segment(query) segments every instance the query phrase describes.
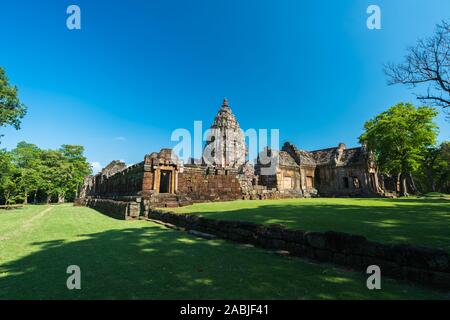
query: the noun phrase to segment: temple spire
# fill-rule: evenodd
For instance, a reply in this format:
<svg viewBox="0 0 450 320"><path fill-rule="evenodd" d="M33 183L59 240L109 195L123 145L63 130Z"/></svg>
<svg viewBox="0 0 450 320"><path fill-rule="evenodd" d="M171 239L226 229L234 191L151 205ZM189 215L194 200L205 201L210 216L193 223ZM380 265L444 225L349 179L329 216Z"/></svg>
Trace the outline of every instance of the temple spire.
<svg viewBox="0 0 450 320"><path fill-rule="evenodd" d="M211 130L210 134L214 139L211 138L205 145L205 149L208 153L205 162L222 168L239 168L245 161L246 149L245 142L245 138L243 133L236 118L228 104L228 99L224 97L222 105L215 118L210 128Z"/></svg>

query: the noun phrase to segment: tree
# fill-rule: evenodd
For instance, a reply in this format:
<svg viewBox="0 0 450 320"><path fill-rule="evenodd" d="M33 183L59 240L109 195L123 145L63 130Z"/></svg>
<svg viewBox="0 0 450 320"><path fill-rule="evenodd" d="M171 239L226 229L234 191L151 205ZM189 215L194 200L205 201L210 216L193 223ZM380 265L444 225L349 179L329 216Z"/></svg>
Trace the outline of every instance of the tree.
<svg viewBox="0 0 450 320"><path fill-rule="evenodd" d="M443 142L439 148L439 152L437 164L436 184L440 187L438 191L445 193L450 193L450 142Z"/></svg>
<svg viewBox="0 0 450 320"><path fill-rule="evenodd" d="M434 192L450 193L450 142L442 142L439 146L435 146L428 148L422 161L421 166L415 173L421 189L425 192L433 191Z"/></svg>
<svg viewBox="0 0 450 320"><path fill-rule="evenodd" d="M43 150L42 155L42 165L43 163L42 171L43 183L42 185L43 189L47 195L47 203L51 202L51 199L56 196L64 195L67 191L67 185L71 178L71 171L68 164L65 160L63 155L60 151L56 150Z"/></svg>
<svg viewBox="0 0 450 320"><path fill-rule="evenodd" d="M57 150L41 150L35 145L21 141L17 145L10 153L5 150L0 150L0 195L7 204L14 202L21 201L27 202L30 195L33 195L34 203L36 203L38 192L43 195L47 195L47 203L58 196L58 202L65 202L66 196L73 200L77 195L78 188L83 182L85 176L91 173L91 168L83 154L85 149L81 146L73 145L63 145Z"/></svg>
<svg viewBox="0 0 450 320"><path fill-rule="evenodd" d="M381 172L397 175L400 185L401 195L408 195L407 178L414 184L412 177L412 173L419 168L426 152L427 148L435 144L437 133L437 127L433 120L437 113L433 108L425 106L415 108L411 103L401 103L394 106L364 124L365 131L359 138L360 142L366 145L369 150L373 152L376 161Z"/></svg>
<svg viewBox="0 0 450 320"><path fill-rule="evenodd" d="M62 145L59 150L62 154L68 166L68 170L70 171L70 180L66 184L66 188L64 194L60 194L59 198L59 202L65 202L65 196L68 192L73 198L76 198L78 190L80 186L84 181L84 177L92 173L91 167L86 158L83 154L84 152L84 147L76 145Z"/></svg>
<svg viewBox="0 0 450 320"><path fill-rule="evenodd" d="M7 206L15 201L17 196L19 196L19 192L17 184L17 168L14 166L11 153L10 153L5 150L0 150L0 188L4 201Z"/></svg>
<svg viewBox="0 0 450 320"><path fill-rule="evenodd" d="M19 188L23 191L24 203L27 203L29 195L33 193L33 202L36 202L37 194L43 183L42 178L42 162L41 155L42 151L35 145L23 141L18 143L16 148L11 151L13 157L13 161L19 172Z"/></svg>
<svg viewBox="0 0 450 320"><path fill-rule="evenodd" d="M394 64L390 63L385 66L385 72L388 77L388 84L404 84L411 88L415 88L419 86L426 87L426 93L418 94L417 98L422 101L429 101L432 105L441 107L448 112L450 104L450 24L444 21L436 26L436 30L434 35L426 39L419 40L415 46L409 48L403 64Z"/></svg>
<svg viewBox="0 0 450 320"><path fill-rule="evenodd" d="M15 129L20 129L21 120L26 113L26 108L20 101L17 95L18 91L17 87L10 85L4 69L0 67L0 126L12 125Z"/></svg>

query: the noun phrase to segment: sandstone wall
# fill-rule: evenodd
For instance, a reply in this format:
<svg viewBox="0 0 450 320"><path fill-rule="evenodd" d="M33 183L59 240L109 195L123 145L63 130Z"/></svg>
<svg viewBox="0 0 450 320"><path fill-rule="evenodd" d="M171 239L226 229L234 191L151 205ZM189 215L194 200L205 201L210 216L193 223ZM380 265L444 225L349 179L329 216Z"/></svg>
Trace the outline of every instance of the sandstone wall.
<svg viewBox="0 0 450 320"><path fill-rule="evenodd" d="M178 174L178 193L185 194L194 201L234 200L242 198L242 192L237 173L214 169L203 166L185 166L183 172Z"/></svg>
<svg viewBox="0 0 450 320"><path fill-rule="evenodd" d="M149 218L155 219L182 227L188 230L194 230L215 235L221 238L243 243L249 243L272 250L285 250L294 256L304 257L321 262L327 262L357 270L365 271L369 265L378 265L381 269L382 276L392 277L397 279L410 281L425 285L443 289L450 289L450 256L446 251L408 245L394 245L384 244L368 241L365 237L337 232L311 232L288 229L278 225L262 225L250 222L213 220L193 215L185 215L152 210L149 214Z"/></svg>
<svg viewBox="0 0 450 320"><path fill-rule="evenodd" d="M136 195L143 189L144 165L143 161L115 174L109 177L99 174L94 177L95 180L93 188L89 195L94 196L110 197L117 196L123 196Z"/></svg>
<svg viewBox="0 0 450 320"><path fill-rule="evenodd" d="M83 203L79 203L80 199L76 205L84 205L100 212L106 215L116 219L124 220L131 219L135 219L139 217L140 211L140 204L136 202L128 201L118 201L107 199L85 199Z"/></svg>
<svg viewBox="0 0 450 320"><path fill-rule="evenodd" d="M318 191L321 196L357 196L374 194L369 183L367 170L363 167L353 166L340 167L328 166L321 166L316 169L315 173L320 175L315 177L315 184ZM353 185L353 178L358 178L359 184L359 189ZM345 185L344 178L348 178L348 189Z"/></svg>

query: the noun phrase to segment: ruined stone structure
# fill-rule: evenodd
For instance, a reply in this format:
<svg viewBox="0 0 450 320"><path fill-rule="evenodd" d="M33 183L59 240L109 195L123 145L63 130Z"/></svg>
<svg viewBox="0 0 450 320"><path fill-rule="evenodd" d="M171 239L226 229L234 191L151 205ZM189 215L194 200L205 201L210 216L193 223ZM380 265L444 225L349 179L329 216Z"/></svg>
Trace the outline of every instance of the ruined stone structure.
<svg viewBox="0 0 450 320"><path fill-rule="evenodd" d="M383 190L379 186L376 166L369 153L364 147L347 149L341 142L337 147L309 152L297 149L292 143L285 143L280 151L273 151L267 148L261 153L254 166L246 159L247 149L244 135L225 98L211 128L208 141L205 146L203 157L199 163L183 163L168 148L145 156L143 161L128 167L123 162L113 161L95 176L87 177L80 193L78 203L88 205L106 213L113 212L115 217L132 218L147 214L154 207L162 206L171 207L190 204L194 202L245 199L270 199L288 197L334 196L368 196L382 194Z"/></svg>

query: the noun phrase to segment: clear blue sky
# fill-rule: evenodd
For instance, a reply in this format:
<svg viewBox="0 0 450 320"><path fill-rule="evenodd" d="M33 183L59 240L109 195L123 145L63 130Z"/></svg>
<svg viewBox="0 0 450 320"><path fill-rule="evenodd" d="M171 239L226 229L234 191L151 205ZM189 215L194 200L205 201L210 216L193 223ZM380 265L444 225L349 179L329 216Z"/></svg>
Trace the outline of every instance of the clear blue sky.
<svg viewBox="0 0 450 320"><path fill-rule="evenodd" d="M0 2L0 65L6 69L12 83L19 87L21 100L30 108L20 131L2 128L2 147L13 148L18 141L25 140L46 148L56 148L62 144L80 144L85 146L88 160L105 165L113 159L121 159L129 163L141 161L146 153L173 146L169 136L175 128L193 128L193 120L201 120L209 126L225 95L243 128L279 128L282 142L288 140L306 150L336 146L340 141L355 147L365 121L399 101L416 101L412 92L402 87L387 87L381 64L391 61L401 61L407 46L414 44L417 38L432 34L435 24L450 17L450 1L446 0L343 0L339 1L263 0L140 0L115 1L91 0L16 0ZM80 5L82 12L82 31L69 31L66 27L66 8L71 4ZM369 4L378 4L382 11L382 30L367 30L366 25L366 9ZM450 126L440 117L436 120L441 128L440 140L450 140Z"/></svg>

